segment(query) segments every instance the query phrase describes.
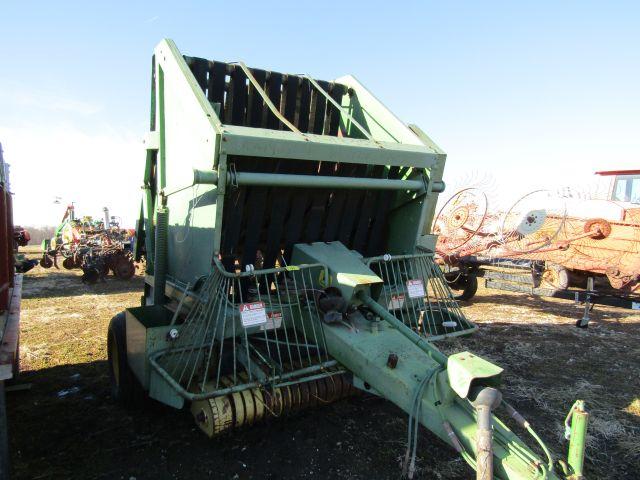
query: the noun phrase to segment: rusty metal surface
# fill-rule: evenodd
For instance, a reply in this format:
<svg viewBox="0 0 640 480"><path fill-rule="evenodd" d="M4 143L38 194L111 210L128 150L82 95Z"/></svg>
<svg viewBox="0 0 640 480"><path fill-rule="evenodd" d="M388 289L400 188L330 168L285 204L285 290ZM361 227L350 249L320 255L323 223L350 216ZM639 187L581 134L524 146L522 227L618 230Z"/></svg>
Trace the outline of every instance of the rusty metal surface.
<svg viewBox="0 0 640 480"><path fill-rule="evenodd" d="M482 193L469 194L470 189L465 189L454 195L445 205L436 219L434 229L440 235L436 246L437 252L445 264L454 265L470 257L479 257L491 262L496 259L526 260L545 264L542 280L553 286L567 288L564 281L558 277L558 272L569 271L575 282L590 275L605 276L612 288L626 292L640 292L640 206L608 200L577 200L552 197L545 191L533 192L524 196L507 211L486 211Z"/></svg>

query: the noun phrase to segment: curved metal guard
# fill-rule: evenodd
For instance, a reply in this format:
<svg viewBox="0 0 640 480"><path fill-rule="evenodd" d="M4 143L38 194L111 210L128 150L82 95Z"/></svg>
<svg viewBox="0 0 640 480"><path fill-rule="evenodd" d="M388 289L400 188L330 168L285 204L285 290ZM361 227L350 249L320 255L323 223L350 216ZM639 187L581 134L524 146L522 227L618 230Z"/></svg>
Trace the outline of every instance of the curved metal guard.
<svg viewBox="0 0 640 480"><path fill-rule="evenodd" d="M393 256L387 255L370 258L364 261L368 267L384 280L384 285L376 297L374 291L374 298L397 318L414 331L430 341L469 334L477 330L477 326L466 318L455 299L438 265L434 262L432 254L420 254Z"/></svg>
<svg viewBox="0 0 640 480"><path fill-rule="evenodd" d="M262 386L276 387L292 383L300 383L343 373L328 356L322 325L314 298L313 281L325 267L319 264L231 273L224 270L217 260L213 271L194 295L194 304L184 320L176 322L175 330L168 333L173 338L171 347L151 355L150 362L155 371L184 398L191 400L210 398Z"/></svg>

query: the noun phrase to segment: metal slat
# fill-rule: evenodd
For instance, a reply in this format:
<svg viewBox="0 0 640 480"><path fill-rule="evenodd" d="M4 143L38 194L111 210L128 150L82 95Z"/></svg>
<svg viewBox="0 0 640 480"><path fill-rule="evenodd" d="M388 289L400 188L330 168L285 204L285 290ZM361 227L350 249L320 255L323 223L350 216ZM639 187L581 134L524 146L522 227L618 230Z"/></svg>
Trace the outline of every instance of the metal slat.
<svg viewBox="0 0 640 480"><path fill-rule="evenodd" d="M287 216L290 199L290 192L284 191L279 191L274 189L275 197L271 201L271 214L269 218L269 224L267 230L267 236L263 268L273 268L281 249L282 243L282 236L284 228L285 220Z"/></svg>
<svg viewBox="0 0 640 480"><path fill-rule="evenodd" d="M313 123L313 129L312 133L320 135L323 134L327 104L327 100L321 93L316 90L312 90L313 102L314 106L315 104ZM329 88L329 83L325 81L318 81L317 83L325 90Z"/></svg>
<svg viewBox="0 0 640 480"><path fill-rule="evenodd" d="M437 154L432 153L425 147L403 144L394 144L381 142L375 143L367 140L345 137L338 137L327 135L317 135L308 133L304 135L286 130L267 130L231 125L225 125L223 136L224 142L221 146L221 152L230 155L242 155L265 158L284 158L315 162L322 161L403 166L407 164L420 168L430 168L437 162ZM299 127L300 132L304 133L303 128Z"/></svg>
<svg viewBox="0 0 640 480"><path fill-rule="evenodd" d="M246 206L242 211L245 228L243 232L244 242L242 249L241 266L243 270L248 265L256 264L256 258L263 226L265 222L265 214L268 210L267 200L269 191L268 187L248 187L247 192L247 199ZM262 87L265 83L269 93L269 101L274 102L279 102L281 78L279 74L268 73L264 71L253 70L246 75L250 78L249 89L249 97L248 120L249 126L273 128L277 128L279 123L277 117L264 111L263 106L266 101ZM251 170L260 173L278 173L277 163L274 171L273 162L267 162L253 159Z"/></svg>
<svg viewBox="0 0 640 480"><path fill-rule="evenodd" d="M304 76L307 78L316 91L326 98L334 107L340 109L342 113L348 120L350 122L358 128L365 137L369 140L377 143L370 134L349 112L344 109L327 93L325 88L318 82L313 79L307 75Z"/></svg>
<svg viewBox="0 0 640 480"><path fill-rule="evenodd" d="M256 91L256 87L251 83L249 86L249 94L247 110L247 125L251 127L258 127L262 126L262 121L264 104L262 96ZM265 85L266 73L264 70L256 69L252 69L252 74L259 85Z"/></svg>
<svg viewBox="0 0 640 480"><path fill-rule="evenodd" d="M338 236L339 241L350 248L352 248L351 238L357 218L361 213L361 204L365 192L361 190L348 190L346 194ZM367 165L358 165L355 170L354 175L356 177L363 177L366 173L367 169Z"/></svg>
<svg viewBox="0 0 640 480"><path fill-rule="evenodd" d="M378 197L378 201L375 210L375 214L372 220L367 253L368 256L373 256L383 254L385 240L383 233L386 225L392 197L392 193L388 192L381 192ZM387 179L398 179L399 167L392 166L389 170Z"/></svg>
<svg viewBox="0 0 640 480"><path fill-rule="evenodd" d="M273 268L284 245L283 234L285 230L285 221L289 217L291 190L284 188L271 188L269 194L271 207L269 218L269 222L266 233L266 239L263 268ZM284 110L285 118L290 122L294 123L295 111L298 100L300 86L297 81L291 81L294 76L288 75L285 90L285 105ZM276 172L284 174L296 172L290 162L279 160L276 168Z"/></svg>
<svg viewBox="0 0 640 480"><path fill-rule="evenodd" d="M207 89L207 97L210 102L220 104L220 118L223 118L224 98L226 79L225 81L226 73L226 64L221 62L209 62Z"/></svg>
<svg viewBox="0 0 640 480"><path fill-rule="evenodd" d="M231 103L231 111L229 124L244 126L246 119L246 109L248 90L246 85L247 77L241 68L233 67L233 70L231 74L230 91L227 96L232 98Z"/></svg>
<svg viewBox="0 0 640 480"><path fill-rule="evenodd" d="M300 78L294 75L288 75L286 78L286 82L284 85L284 104L283 113L285 117L289 122L294 123L295 121L298 95Z"/></svg>
<svg viewBox="0 0 640 480"><path fill-rule="evenodd" d="M207 81L209 62L205 59L194 57L185 57L184 58L200 87L205 92L207 88Z"/></svg>
<svg viewBox="0 0 640 480"><path fill-rule="evenodd" d="M321 238L321 232L326 220L327 207L333 191L322 189L317 191L313 192L311 205L307 215L307 224L304 236L304 241L309 243L316 241ZM336 165L329 162L321 162L319 172L319 176L329 176L335 169Z"/></svg>
<svg viewBox="0 0 640 480"><path fill-rule="evenodd" d="M328 116L329 117L328 124L328 134L332 136L337 136L340 125L341 110L329 103ZM329 94L336 103L340 104L344 95L346 92L346 87L340 84L332 83L329 92Z"/></svg>
<svg viewBox="0 0 640 480"><path fill-rule="evenodd" d="M306 79L302 79L300 83L299 91L300 90L299 96L300 100L299 105L299 117L297 127L301 132L306 133L309 131L309 118L311 98L311 87L309 81Z"/></svg>
<svg viewBox="0 0 640 480"><path fill-rule="evenodd" d="M374 214L374 209L380 193L375 191L365 191L362 207L359 212L359 217L355 232L351 244L353 249L363 254L365 253L370 225ZM376 164L372 169L372 178L380 178L384 172L384 167Z"/></svg>
<svg viewBox="0 0 640 480"><path fill-rule="evenodd" d="M248 192L248 197L244 211L246 212L245 232L244 233L245 240L243 248L241 265L243 269L250 264L255 265L256 261L256 256L259 244L261 231L265 221L265 212L268 208L267 201L268 188L262 187L252 187Z"/></svg>
<svg viewBox="0 0 640 480"><path fill-rule="evenodd" d="M294 244L299 242L302 238L306 218L305 215L310 205L311 201L309 190L294 189L291 193L291 205L290 214L286 224L284 241L285 249L284 255L287 263L290 259ZM312 173L317 169L318 162L297 162L293 168L293 174L299 174L308 175Z"/></svg>
<svg viewBox="0 0 640 480"><path fill-rule="evenodd" d="M270 72L269 78L267 81L267 91L268 97L274 106L275 110L279 112L281 99L282 78L282 74L275 72ZM281 124L280 120L273 111L271 114L267 116L266 128L276 130L280 129ZM290 123L289 129L296 131L295 127Z"/></svg>
<svg viewBox="0 0 640 480"><path fill-rule="evenodd" d="M338 190L333 193L329 207L328 205L325 227L323 234L323 241L333 241L338 239L344 207L349 193L343 190ZM342 177L353 177L358 170L358 165L350 164L340 164L336 175Z"/></svg>
<svg viewBox="0 0 640 480"><path fill-rule="evenodd" d="M222 230L221 239L221 252L223 259L223 264L227 270L233 270L233 265L240 236L243 216L237 212L243 212L246 198L246 188L240 188L232 192L227 194L223 216L223 225L226 227Z"/></svg>

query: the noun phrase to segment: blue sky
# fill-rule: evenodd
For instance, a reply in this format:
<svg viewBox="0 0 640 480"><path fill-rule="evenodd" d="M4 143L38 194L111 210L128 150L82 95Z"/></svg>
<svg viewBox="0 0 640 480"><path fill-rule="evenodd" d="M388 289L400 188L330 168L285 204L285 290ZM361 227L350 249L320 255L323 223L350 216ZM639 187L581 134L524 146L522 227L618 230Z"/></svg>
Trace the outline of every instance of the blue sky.
<svg viewBox="0 0 640 480"><path fill-rule="evenodd" d="M449 154L445 179L452 188L481 181L507 196L539 188L589 184L596 169L640 168L640 5L636 2L407 2L207 2L29 2L0 0L0 137L7 161L12 164L12 183L16 196L16 221L25 224L55 223L64 209L52 203L54 195L76 203L79 212L98 216L104 204L131 225L138 208L138 187L141 179L144 155L140 141L148 126L150 63L153 47L164 37L173 38L183 53L222 60L243 60L251 66L312 75L328 80L351 72L404 121L418 124Z"/></svg>

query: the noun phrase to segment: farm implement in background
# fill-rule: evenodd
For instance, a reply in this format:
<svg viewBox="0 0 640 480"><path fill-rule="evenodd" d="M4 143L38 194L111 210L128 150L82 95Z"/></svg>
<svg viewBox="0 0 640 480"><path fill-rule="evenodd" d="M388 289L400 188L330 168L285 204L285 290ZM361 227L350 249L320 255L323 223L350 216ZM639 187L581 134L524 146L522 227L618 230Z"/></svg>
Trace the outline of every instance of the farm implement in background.
<svg viewBox="0 0 640 480"><path fill-rule="evenodd" d="M80 268L83 272L82 281L91 284L105 278L111 271L118 278L125 280L130 279L135 273L135 266L131 250L131 239L133 232L120 228L115 216L110 218L108 208L104 208L104 219L95 220L91 217L76 218L74 204L68 206L60 224L56 229L54 237L49 240L44 240L42 244L43 255L39 265L45 268L58 267L58 259L62 258L62 266L66 269Z"/></svg>
<svg viewBox="0 0 640 480"><path fill-rule="evenodd" d="M565 198L544 190L532 192L524 196L506 211L491 211L486 193L476 188L467 188L456 193L443 205L434 222L434 231L439 235L436 247L440 264L445 266L445 276L454 291L460 291L458 298L467 300L473 297L477 288L477 277L485 277L487 287L569 299L585 303L585 316L576 324L583 327L588 324L589 311L594 303L640 309L640 171L618 171L597 173L612 176L610 192L607 200Z"/></svg>
<svg viewBox="0 0 640 480"><path fill-rule="evenodd" d="M14 226L13 230L14 254L15 273L26 273L35 267L40 262L36 259L29 259L25 254L19 253L19 247L26 247L31 239L30 233L25 229L20 226Z"/></svg>
<svg viewBox="0 0 640 480"><path fill-rule="evenodd" d="M351 75L327 83L305 75L292 75L181 55L173 42L165 39L155 48L152 71L151 131L146 140L147 152L143 196L136 236L135 257L148 259L142 306L115 315L109 326L107 342L113 397L128 405L141 393L177 409L188 405L200 430L211 436L266 419L337 400L363 390L390 400L410 415L404 474L414 476L420 423L460 453L480 479L538 479L581 478L584 453L584 429L570 427L571 443L569 461L555 460L529 423L502 399L499 387L503 369L467 351L446 357L432 342L472 333L476 328L460 310L434 257L436 238L429 232L438 195L445 188L441 180L446 156L417 126L405 126ZM494 414L500 409L534 440L530 448ZM575 407L573 421L583 418Z"/></svg>

